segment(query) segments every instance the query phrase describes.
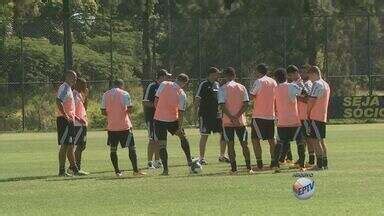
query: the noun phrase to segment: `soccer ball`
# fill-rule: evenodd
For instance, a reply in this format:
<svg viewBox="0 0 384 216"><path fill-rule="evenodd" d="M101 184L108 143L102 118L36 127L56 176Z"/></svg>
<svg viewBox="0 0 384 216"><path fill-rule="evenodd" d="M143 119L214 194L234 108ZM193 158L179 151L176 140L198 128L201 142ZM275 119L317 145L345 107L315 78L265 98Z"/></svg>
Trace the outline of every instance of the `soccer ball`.
<svg viewBox="0 0 384 216"><path fill-rule="evenodd" d="M191 164L190 168L190 172L193 174L198 174L202 172L202 166L199 162L198 160L196 161L195 161Z"/></svg>
<svg viewBox="0 0 384 216"><path fill-rule="evenodd" d="M315 191L315 182L311 179L302 177L302 178L297 179L295 183L293 185L293 192L297 199L304 200L311 198L313 195Z"/></svg>

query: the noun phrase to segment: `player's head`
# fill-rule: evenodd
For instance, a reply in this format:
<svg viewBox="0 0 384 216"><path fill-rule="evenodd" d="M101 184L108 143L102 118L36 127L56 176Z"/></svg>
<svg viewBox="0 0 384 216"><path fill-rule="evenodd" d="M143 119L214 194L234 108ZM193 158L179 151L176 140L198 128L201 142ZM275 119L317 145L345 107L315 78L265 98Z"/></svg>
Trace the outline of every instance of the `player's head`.
<svg viewBox="0 0 384 216"><path fill-rule="evenodd" d="M299 69L294 65L289 65L286 70L287 74L287 78L289 82L295 81L299 79L300 79Z"/></svg>
<svg viewBox="0 0 384 216"><path fill-rule="evenodd" d="M256 66L256 77L261 77L265 76L268 72L268 66L264 63L262 63Z"/></svg>
<svg viewBox="0 0 384 216"><path fill-rule="evenodd" d="M87 83L85 79L83 78L78 78L75 85L75 90L79 92L86 93L88 90Z"/></svg>
<svg viewBox="0 0 384 216"><path fill-rule="evenodd" d="M65 82L69 84L70 86L74 86L76 82L77 78L77 76L76 72L72 70L68 70L66 73L65 78Z"/></svg>
<svg viewBox="0 0 384 216"><path fill-rule="evenodd" d="M220 73L219 69L218 69L215 67L210 67L207 72L208 76L208 79L211 81L217 81L219 79Z"/></svg>
<svg viewBox="0 0 384 216"><path fill-rule="evenodd" d="M228 81L234 80L236 77L236 72L234 68L232 67L227 67L226 69L225 67L223 74L224 74L224 78Z"/></svg>
<svg viewBox="0 0 384 216"><path fill-rule="evenodd" d="M308 70L308 77L311 81L315 81L319 79L320 77L321 79L321 69L320 71L319 67L315 66L311 66Z"/></svg>
<svg viewBox="0 0 384 216"><path fill-rule="evenodd" d="M170 80L172 76L172 74L170 74L167 70L163 69L161 69L157 71L156 76L156 80L159 82L165 81L166 80Z"/></svg>
<svg viewBox="0 0 384 216"><path fill-rule="evenodd" d="M279 68L277 69L276 69L274 74L275 76L275 78L278 84L283 83L287 81L287 73L285 69L283 68Z"/></svg>
<svg viewBox="0 0 384 216"><path fill-rule="evenodd" d="M115 88L125 89L124 88L124 81L121 79L117 79L113 81L113 84Z"/></svg>
<svg viewBox="0 0 384 216"><path fill-rule="evenodd" d="M186 87L189 81L189 79L188 75L187 75L183 73L182 73L178 75L176 79L177 82L181 88L182 88Z"/></svg>

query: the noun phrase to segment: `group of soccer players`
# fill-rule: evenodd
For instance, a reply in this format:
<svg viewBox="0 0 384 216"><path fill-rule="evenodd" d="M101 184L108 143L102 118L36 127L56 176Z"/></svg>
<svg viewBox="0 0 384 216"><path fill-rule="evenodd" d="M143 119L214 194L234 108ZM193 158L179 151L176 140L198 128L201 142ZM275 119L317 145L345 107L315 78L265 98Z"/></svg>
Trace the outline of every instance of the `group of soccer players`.
<svg viewBox="0 0 384 216"><path fill-rule="evenodd" d="M270 78L267 65L261 63L255 67L255 81L249 90L243 85L236 81L236 72L231 66L221 71L213 66L207 72L207 79L200 83L195 98L195 102L198 113L200 136L198 160L192 159L189 142L183 127L183 118L185 114L187 96L184 90L188 86L189 78L186 74L180 74L173 80L172 75L162 68L156 74L156 80L147 86L144 92L143 101L145 120L148 130L148 147L147 151L148 169L163 168L162 175L169 175L167 144L167 132L178 137L188 165L192 167L209 164L205 158L205 152L208 136L212 133L220 133L220 152L218 161L229 163L231 167L230 174L237 173L236 155L234 146L236 134L240 143L248 172L252 174L256 170L264 170L260 140L268 140L271 159L270 166L275 172L280 172L280 164L292 162L292 154L290 150L290 141L297 141L298 160L292 164L290 168L318 170L328 168L327 149L324 141L326 133L327 110L330 93L330 87L322 78L320 69L316 66L303 67L299 68L293 65L275 70ZM88 90L84 79L78 78L74 71L69 71L66 75L65 82L60 86L57 97L57 103L59 114L57 120L59 151L59 176L78 175L88 175L81 168L81 154L86 145L86 128L87 124L86 105ZM123 175L118 165L117 149L119 144L124 148L128 147L128 154L132 164L134 175L145 175L138 168L136 150L130 115L132 111L132 100L128 92L124 90L124 82L119 79L114 82L114 87L106 92L102 96L101 113L107 117L108 144L110 148L110 158L117 177ZM250 151L248 147L248 137L246 113L250 100L253 100L251 127L251 139L256 161L256 168L252 168ZM305 164L305 154L307 148L310 160ZM71 165L65 170L66 157ZM275 138L275 125L277 130ZM225 154L227 148L228 158Z"/></svg>
<svg viewBox="0 0 384 216"><path fill-rule="evenodd" d="M298 160L289 167L304 170L308 169L315 170L328 168L327 151L324 141L326 133L327 110L330 93L329 85L322 79L320 69L315 66L298 68L291 64L287 69L281 68L274 71L273 78L268 76L268 67L264 63L255 67L255 80L249 91L241 84L236 81L236 74L234 69L230 67L223 71L224 83L220 86L218 79L220 71L215 67L208 69L208 78L199 84L196 99L199 109L199 121L201 137L200 142L200 164L208 164L204 157L207 136L212 132L221 133L221 144L219 161L229 161L231 165L231 173L237 173L236 155L234 148L234 133L238 136L247 169L251 173L255 172L251 165L248 144L248 133L245 113L250 100L253 100L251 127L251 138L256 161L257 169L261 171L264 167L262 159L262 152L260 140L268 140L271 159L270 168L280 173L280 164L293 161L289 145L291 141L297 141ZM309 160L305 165L305 156L306 147L308 148ZM226 145L228 149L229 160L224 155ZM277 133L275 138L275 125L277 129Z"/></svg>

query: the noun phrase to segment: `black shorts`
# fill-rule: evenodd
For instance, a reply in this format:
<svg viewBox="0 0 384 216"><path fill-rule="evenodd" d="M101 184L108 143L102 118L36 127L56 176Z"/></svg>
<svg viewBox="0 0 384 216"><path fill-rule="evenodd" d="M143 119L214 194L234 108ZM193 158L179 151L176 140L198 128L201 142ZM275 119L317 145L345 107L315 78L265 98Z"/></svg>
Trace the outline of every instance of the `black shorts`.
<svg viewBox="0 0 384 216"><path fill-rule="evenodd" d="M229 141L234 142L234 136L235 132L240 142L243 142L248 140L248 131L247 131L245 126L242 126L238 127L224 127L223 130L222 135L222 139L228 142Z"/></svg>
<svg viewBox="0 0 384 216"><path fill-rule="evenodd" d="M178 121L171 122L167 122L163 121L154 120L154 139L156 140L160 140L162 141L167 140L167 131L171 133L173 135L176 133L179 127Z"/></svg>
<svg viewBox="0 0 384 216"><path fill-rule="evenodd" d="M147 120L146 123L147 130L148 134L148 138L149 140L153 140L154 138L154 121L153 119L151 120Z"/></svg>
<svg viewBox="0 0 384 216"><path fill-rule="evenodd" d="M251 135L252 139L258 139L267 140L274 139L275 133L275 120L270 120L257 118L253 118L252 120L251 131Z"/></svg>
<svg viewBox="0 0 384 216"><path fill-rule="evenodd" d="M58 145L73 145L74 131L74 123L67 120L66 118L62 117L57 117L57 127L58 141Z"/></svg>
<svg viewBox="0 0 384 216"><path fill-rule="evenodd" d="M297 141L300 141L308 137L309 137L309 132L310 128L309 125L309 121L307 120L301 120L301 125L299 133L296 138Z"/></svg>
<svg viewBox="0 0 384 216"><path fill-rule="evenodd" d="M310 133L309 137L312 138L318 139L322 139L326 138L326 124L327 123L314 120L307 120L310 121Z"/></svg>
<svg viewBox="0 0 384 216"><path fill-rule="evenodd" d="M131 147L135 147L135 143L133 134L130 130L127 130L123 131L108 131L108 134L107 145L109 145L112 147L117 147L119 142L122 148Z"/></svg>
<svg viewBox="0 0 384 216"><path fill-rule="evenodd" d="M300 131L300 127L277 127L278 139L278 140L287 142L296 140L297 137Z"/></svg>
<svg viewBox="0 0 384 216"><path fill-rule="evenodd" d="M216 116L211 117L209 116L199 116L199 129L200 133L204 135L208 135L212 133L220 133L222 130L222 119L220 118L216 118Z"/></svg>
<svg viewBox="0 0 384 216"><path fill-rule="evenodd" d="M80 146L84 146L86 145L87 133L87 127L85 126L75 126L74 129L75 129L74 144Z"/></svg>

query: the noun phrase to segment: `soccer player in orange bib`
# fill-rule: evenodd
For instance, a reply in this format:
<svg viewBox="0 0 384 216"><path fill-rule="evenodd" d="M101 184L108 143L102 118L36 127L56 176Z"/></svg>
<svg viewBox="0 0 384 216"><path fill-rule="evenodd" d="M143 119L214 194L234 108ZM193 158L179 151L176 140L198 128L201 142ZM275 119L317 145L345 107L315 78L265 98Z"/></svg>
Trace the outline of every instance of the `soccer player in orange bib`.
<svg viewBox="0 0 384 216"><path fill-rule="evenodd" d="M297 150L299 158L290 168L303 168L305 160L305 148L306 148L309 126L307 119L307 101L310 90L312 86L312 82L307 79L307 73L302 70L301 75L298 68L294 65L289 65L287 68L288 81L299 86L302 90L301 94L298 97L298 108L299 116L301 123L300 131L296 139L297 146ZM285 158L280 157L280 161Z"/></svg>
<svg viewBox="0 0 384 216"><path fill-rule="evenodd" d="M132 110L132 106L133 106L131 98L128 92L124 90L124 83L122 79L118 79L114 81L114 87L103 94L101 108L102 114L107 117L107 124L108 138L107 143L110 147L110 157L115 173L117 177L121 177L123 172L119 169L118 162L117 149L119 142L122 148L128 147L129 153L129 157L131 161L133 169L133 174L137 176L141 176L145 174L138 170L136 148L132 130L132 125L130 117Z"/></svg>
<svg viewBox="0 0 384 216"><path fill-rule="evenodd" d="M148 170L153 170L162 167L162 164L159 155L159 151L158 147L159 145L155 142L154 137L154 121L155 107L154 103L155 99L155 95L161 83L165 80L170 80L172 74L168 73L165 69L160 69L156 74L156 80L151 83L147 86L146 90L143 96L144 115L148 132L148 137L149 141L148 142L147 154L148 162Z"/></svg>
<svg viewBox="0 0 384 216"><path fill-rule="evenodd" d="M275 94L277 85L275 80L267 75L268 71L267 65L263 64L259 64L256 68L256 72L257 80L253 84L250 94L252 95L253 105L251 131L252 142L255 156L256 156L258 170L263 168L262 151L260 143L260 140L268 140L270 147L270 152L271 160L272 162L275 143Z"/></svg>
<svg viewBox="0 0 384 216"><path fill-rule="evenodd" d="M253 172L250 161L250 152L248 146L248 133L246 127L246 118L244 113L246 110L249 100L247 89L241 84L235 81L236 75L235 68L229 67L224 70L224 76L227 82L219 88L218 101L220 105L223 112L223 116L222 120L223 124L223 130L222 134L223 138L227 144L229 157L231 166L230 174L236 174L237 170L236 157L234 145L234 141L235 131L240 143L243 151L243 155L245 159L246 166L250 174L254 173Z"/></svg>
<svg viewBox="0 0 384 216"><path fill-rule="evenodd" d="M286 69L280 68L275 71L275 78L278 84L276 91L276 106L277 126L277 130L278 140L275 148L274 157L272 167L276 172L280 172L279 167L279 159L282 153L283 149L287 147L291 141L295 140L300 130L301 123L299 116L297 102L297 98L301 93L302 89L295 84L287 82L287 74Z"/></svg>
<svg viewBox="0 0 384 216"><path fill-rule="evenodd" d="M75 153L76 164L79 171L81 173L84 175L88 175L89 173L84 171L81 169L82 153L86 149L87 131L87 127L88 123L86 111L87 105L88 87L85 79L79 78L76 83L75 88L73 92L74 96L75 108L75 113L74 130L75 128L74 145L76 146Z"/></svg>
<svg viewBox="0 0 384 216"><path fill-rule="evenodd" d="M162 160L163 168L163 172L161 175L169 175L168 160L168 153L166 148L167 144L167 131L173 135L177 135L180 139L181 147L185 154L188 166L192 166L192 163L197 162L197 160L193 162L191 157L190 146L185 134L183 127L183 118L186 107L186 100L187 98L183 88L187 86L190 78L184 73L178 75L175 82L167 81L163 81L160 85L156 93L154 123L154 139L158 142L160 158Z"/></svg>
<svg viewBox="0 0 384 216"><path fill-rule="evenodd" d="M316 158L316 166L312 167L313 170L319 170L328 168L327 148L324 140L326 136L326 126L329 100L330 96L330 88L327 82L324 80L322 78L320 69L316 66L312 66L308 72L309 78L313 84L312 89L309 95L308 106L307 110L310 123L310 135L309 141L313 146L315 150Z"/></svg>
<svg viewBox="0 0 384 216"><path fill-rule="evenodd" d="M66 73L65 77L65 81L59 88L57 95L56 101L58 109L57 125L58 139L58 145L60 145L59 156L59 176L70 176L72 175L66 172L65 167L66 158L67 156L70 164L69 168L73 171L74 175L82 175L82 173L79 173L75 160L74 149L74 132L75 110L75 103L72 88L75 84L77 79L77 74L71 70Z"/></svg>

